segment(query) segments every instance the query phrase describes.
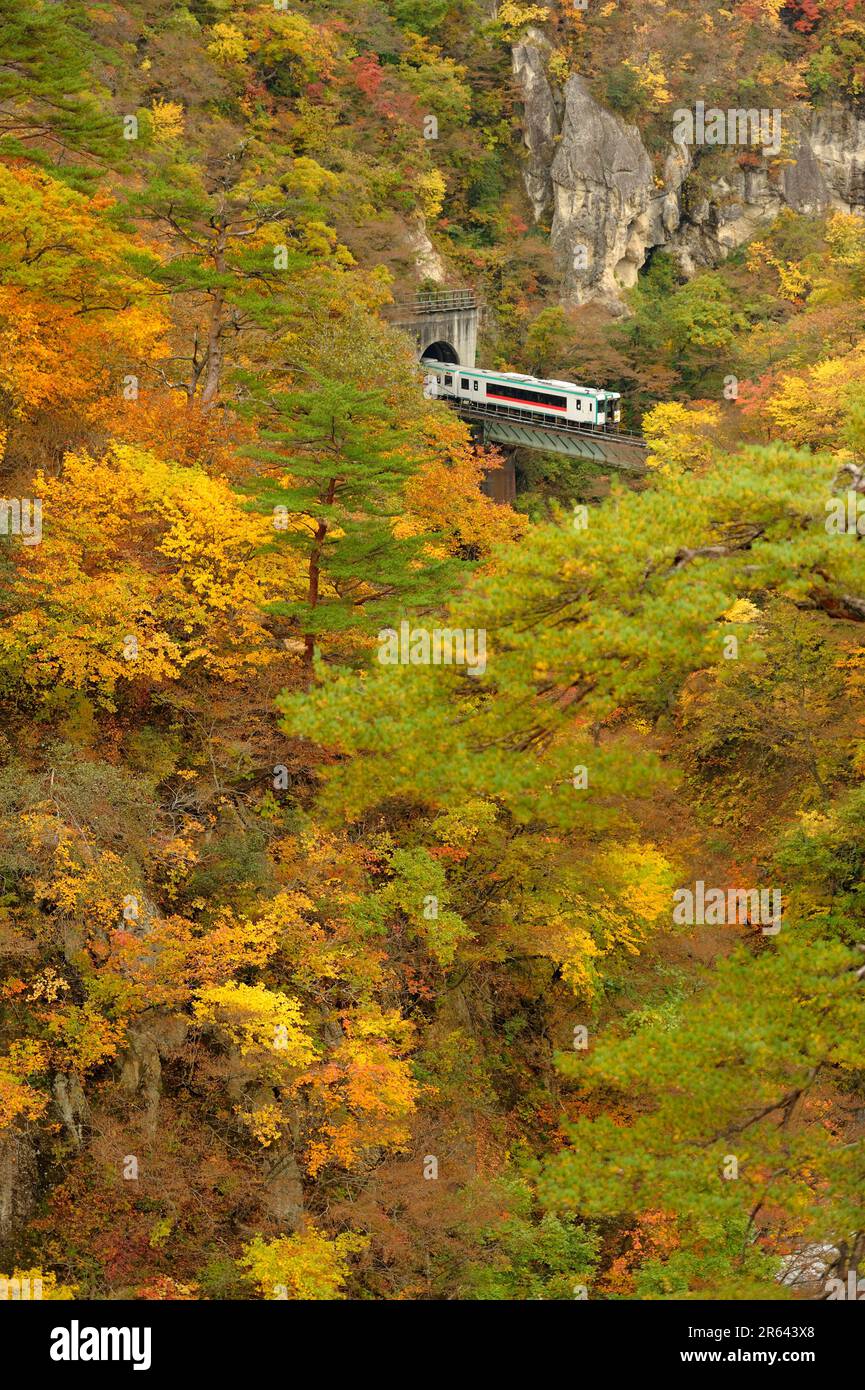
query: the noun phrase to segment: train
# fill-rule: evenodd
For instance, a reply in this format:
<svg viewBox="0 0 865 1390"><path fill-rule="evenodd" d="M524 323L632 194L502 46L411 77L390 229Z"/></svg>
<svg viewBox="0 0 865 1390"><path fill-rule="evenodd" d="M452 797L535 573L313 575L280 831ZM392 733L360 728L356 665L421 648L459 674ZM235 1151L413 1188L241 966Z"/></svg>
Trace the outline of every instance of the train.
<svg viewBox="0 0 865 1390"><path fill-rule="evenodd" d="M503 413L528 412L542 423L567 428L580 428L616 432L621 422L620 393L586 387L558 379L546 379L510 372L497 372L424 358L421 363L431 394L463 402L468 407L477 406L480 413Z"/></svg>

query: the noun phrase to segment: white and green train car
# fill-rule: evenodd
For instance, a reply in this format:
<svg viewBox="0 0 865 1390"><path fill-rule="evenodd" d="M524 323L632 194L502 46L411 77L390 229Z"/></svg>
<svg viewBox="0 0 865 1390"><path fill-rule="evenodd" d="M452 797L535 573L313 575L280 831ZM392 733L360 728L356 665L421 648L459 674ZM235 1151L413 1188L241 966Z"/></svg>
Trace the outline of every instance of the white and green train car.
<svg viewBox="0 0 865 1390"><path fill-rule="evenodd" d="M498 372L424 359L422 365L427 375L427 381L436 395L480 406L494 406L504 412L528 412L538 417L539 423L577 426L614 432L620 424L620 393L584 387L571 382L553 379L542 379L515 373Z"/></svg>

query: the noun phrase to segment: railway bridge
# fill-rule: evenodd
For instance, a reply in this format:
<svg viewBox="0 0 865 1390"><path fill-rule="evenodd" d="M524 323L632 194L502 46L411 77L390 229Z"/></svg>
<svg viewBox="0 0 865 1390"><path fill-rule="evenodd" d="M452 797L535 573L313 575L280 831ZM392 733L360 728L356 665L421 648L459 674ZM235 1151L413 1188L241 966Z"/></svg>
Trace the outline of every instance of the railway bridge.
<svg viewBox="0 0 865 1390"><path fill-rule="evenodd" d="M568 421L550 425L540 423L536 412L498 405L491 401L449 401L481 442L497 445L505 456L504 467L488 471L482 490L498 501L512 501L516 494L514 452L522 448L559 453L634 473L645 473L646 445L641 435L587 428ZM387 310L389 321L412 337L420 364L428 360L475 367L480 306L474 291L462 289L420 293L413 300L396 303Z"/></svg>

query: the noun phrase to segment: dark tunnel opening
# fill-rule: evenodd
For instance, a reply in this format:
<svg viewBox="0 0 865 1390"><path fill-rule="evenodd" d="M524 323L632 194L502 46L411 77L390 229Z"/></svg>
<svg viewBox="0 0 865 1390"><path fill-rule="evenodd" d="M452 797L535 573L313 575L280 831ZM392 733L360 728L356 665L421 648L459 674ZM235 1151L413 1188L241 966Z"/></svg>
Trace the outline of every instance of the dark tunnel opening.
<svg viewBox="0 0 865 1390"><path fill-rule="evenodd" d="M421 363L432 360L451 363L459 366L459 357L452 345L444 341L437 341L424 348L421 357Z"/></svg>

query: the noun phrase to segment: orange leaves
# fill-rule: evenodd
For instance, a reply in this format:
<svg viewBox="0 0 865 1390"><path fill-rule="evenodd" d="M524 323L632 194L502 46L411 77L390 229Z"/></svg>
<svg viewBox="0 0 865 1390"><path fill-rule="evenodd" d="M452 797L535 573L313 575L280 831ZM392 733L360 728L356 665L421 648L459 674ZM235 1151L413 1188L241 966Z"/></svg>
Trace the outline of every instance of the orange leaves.
<svg viewBox="0 0 865 1390"><path fill-rule="evenodd" d="M0 1058L0 1132L20 1120L34 1120L39 1118L48 1106L49 1096L37 1090L30 1083L30 1077L46 1068L48 1057L47 1049L41 1044L28 1039L12 1043L7 1054Z"/></svg>
<svg viewBox="0 0 865 1390"><path fill-rule="evenodd" d="M413 1033L412 1025L396 1012L383 1012L376 1005L368 1004L343 1017L344 1039L325 1062L306 1074L299 1083L309 1087L309 1101L314 1110L321 1110L321 1120L307 1151L307 1169L314 1176L327 1161L351 1167L367 1149L383 1147L398 1151L405 1147L420 1088L412 1076L410 1064L400 1055L409 1047Z"/></svg>
<svg viewBox="0 0 865 1390"><path fill-rule="evenodd" d="M640 1214L638 1225L626 1234L627 1249L612 1260L602 1284L605 1296L621 1296L633 1293L633 1279L635 1271L646 1261L652 1259L665 1259L680 1246L675 1213L659 1210L650 1210Z"/></svg>
<svg viewBox="0 0 865 1390"><path fill-rule="evenodd" d="M104 215L105 201L83 197L39 170L0 166L0 386L11 417L26 417L41 409L55 410L86 406L107 391L121 367L159 350L167 325L162 308L156 306L148 279L131 268L130 255L140 249L132 239L114 230Z"/></svg>
<svg viewBox="0 0 865 1390"><path fill-rule="evenodd" d="M196 403L190 406L185 392L168 390L156 391L139 386L137 398L130 402L117 393L96 403L89 412L89 418L118 441L136 445L138 449L150 452L167 462L188 467L203 467L229 476L239 471L235 448L251 436L251 431L227 411L202 412Z"/></svg>
<svg viewBox="0 0 865 1390"><path fill-rule="evenodd" d="M466 439L465 427L457 420L437 417L426 421L433 457L409 481L406 488L407 515L399 529L399 534L417 534L431 529L441 536L446 552L453 554L469 549L486 558L493 548L519 538L526 529L527 521L509 507L499 505L481 493L480 486L486 469L499 466L500 458L496 452L479 449Z"/></svg>

